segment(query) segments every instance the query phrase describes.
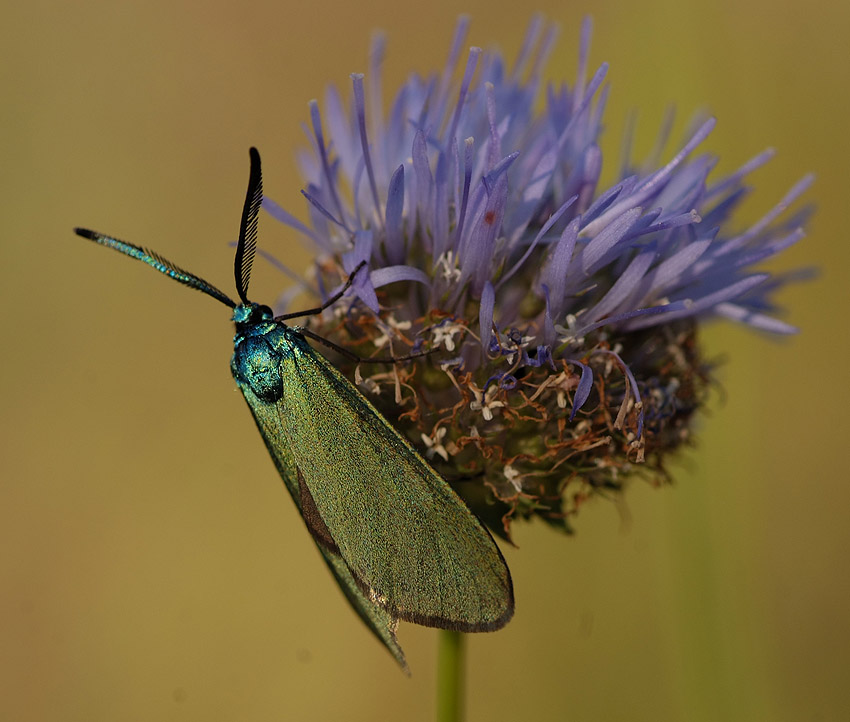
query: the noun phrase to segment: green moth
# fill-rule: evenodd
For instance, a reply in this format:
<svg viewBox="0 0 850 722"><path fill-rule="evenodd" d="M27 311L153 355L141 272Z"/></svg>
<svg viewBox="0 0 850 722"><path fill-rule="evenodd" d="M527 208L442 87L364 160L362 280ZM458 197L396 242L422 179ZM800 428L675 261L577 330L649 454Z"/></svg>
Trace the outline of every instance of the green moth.
<svg viewBox="0 0 850 722"><path fill-rule="evenodd" d="M249 407L269 453L330 570L356 612L385 645L406 672L408 667L395 635L399 620L466 632L489 631L503 627L513 615L514 601L510 572L491 535L457 495L412 446L334 366L308 344L305 337L315 337L306 329L284 323L290 319L317 314L340 299L350 286L358 266L344 287L321 307L276 317L269 307L248 301L247 291L257 240L257 220L262 201L262 180L259 152L250 148L251 169L234 264L238 303L203 279L184 270L154 252L87 229L75 228L77 234L137 259L181 283L210 295L232 309L236 329L231 371Z"/></svg>

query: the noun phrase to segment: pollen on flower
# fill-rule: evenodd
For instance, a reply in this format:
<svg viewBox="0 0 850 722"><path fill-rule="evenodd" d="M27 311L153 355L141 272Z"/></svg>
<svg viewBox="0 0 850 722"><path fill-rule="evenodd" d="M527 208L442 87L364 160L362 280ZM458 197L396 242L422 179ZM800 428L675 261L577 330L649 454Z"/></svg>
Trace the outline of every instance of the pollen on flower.
<svg viewBox="0 0 850 722"><path fill-rule="evenodd" d="M543 78L555 31L535 17L516 62L474 47L465 54L467 21L459 22L444 67L428 76L411 75L388 104L382 96L382 52L373 52L368 73L354 76L348 101L336 87L309 108L312 153L303 157L305 221L264 198L265 209L316 247L315 290L318 299L328 299L362 263L345 298L326 313L309 319L309 328L363 358L400 353L415 356L390 368L341 357L336 363L370 393L379 409L449 479L465 479L455 488L495 532L508 535L511 521L535 515L566 531L580 504L600 491L620 490L633 477L664 481L668 456L690 442L695 413L706 405L713 367L701 355L696 336L705 319L724 319L772 333L789 334L796 329L778 318L775 291L794 276L774 276L756 267L802 239L809 210L791 208L813 181L805 175L774 205L755 198L764 211L755 224L742 224L734 218L750 192L749 174L770 160L773 151L760 152L724 178L714 176L715 158L701 149L715 124L712 118L696 117L680 142L669 144L670 123L666 123L649 158L637 159L626 142L612 185L603 186L602 127L607 95L607 63L589 73L591 25L584 22L577 45L578 69L572 82Z"/></svg>

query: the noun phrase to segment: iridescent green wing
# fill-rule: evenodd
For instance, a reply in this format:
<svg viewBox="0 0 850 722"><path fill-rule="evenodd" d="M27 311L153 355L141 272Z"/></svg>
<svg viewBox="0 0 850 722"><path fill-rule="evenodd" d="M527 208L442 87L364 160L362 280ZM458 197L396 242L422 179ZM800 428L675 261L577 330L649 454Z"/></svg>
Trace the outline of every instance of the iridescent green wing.
<svg viewBox="0 0 850 722"><path fill-rule="evenodd" d="M384 608L371 601L361 589L333 541L317 537L313 530L314 524L307 523L324 559L349 602L360 617L388 649L407 674L409 671L403 651L396 638L397 620ZM298 471L292 457L287 448L288 440L284 434L280 415L274 405L259 400L247 386L241 389L263 439L284 483L301 513L305 514L299 489ZM306 513L311 515L312 509L308 502Z"/></svg>
<svg viewBox="0 0 850 722"><path fill-rule="evenodd" d="M429 626L465 631L492 631L505 625L514 612L512 582L505 561L489 533L446 482L426 462L338 370L308 345L298 332L292 329L287 338L293 352L281 354L282 399L276 404L291 461L298 469L301 502L315 508L304 516L316 539L331 538L364 594L385 608L391 617Z"/></svg>

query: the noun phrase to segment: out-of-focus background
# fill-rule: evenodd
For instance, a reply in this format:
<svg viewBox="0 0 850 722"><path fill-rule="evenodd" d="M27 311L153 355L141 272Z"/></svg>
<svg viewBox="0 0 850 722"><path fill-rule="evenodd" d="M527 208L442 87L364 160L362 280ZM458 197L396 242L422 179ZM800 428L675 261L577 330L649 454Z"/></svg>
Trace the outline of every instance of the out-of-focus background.
<svg viewBox="0 0 850 722"><path fill-rule="evenodd" d="M0 398L0 717L11 720L432 720L436 634L407 624L399 632L414 674L408 680L345 604L288 499L229 374L232 329L225 308L71 234L73 225L87 225L154 248L231 292L232 257L252 143L262 150L267 193L304 217L295 152L306 143L307 101L365 68L372 28L387 30L386 91L393 91L408 73L442 67L458 9L455 2L296 3L11 1L0 25L0 154L2 367ZM473 45L499 46L513 59L533 9L562 26L547 78L574 78L580 17L593 13L592 64L611 63L605 152L615 159L626 112L638 108L637 149L649 150L668 103L680 110L674 136L679 138L691 113L708 107L720 121L704 147L722 156L719 173L731 170L768 145L779 155L752 178L758 187L741 220L755 220L808 170L819 178L807 197L820 206L807 239L773 264L774 271L815 264L822 278L779 294L803 334L780 342L727 324L710 327L703 338L708 353L728 359L719 374L723 389L699 424L699 448L682 456L673 489L634 484L623 506L600 501L584 506L571 539L534 524L515 528L519 549L505 549L516 585L517 616L503 632L469 638L469 719L474 720L841 720L850 718L850 661L848 411L848 263L847 198L850 5L842 2L542 1L536 5L468 0ZM301 270L309 258L294 233L262 217L261 244ZM252 286L260 299L274 299L286 281L260 263Z"/></svg>

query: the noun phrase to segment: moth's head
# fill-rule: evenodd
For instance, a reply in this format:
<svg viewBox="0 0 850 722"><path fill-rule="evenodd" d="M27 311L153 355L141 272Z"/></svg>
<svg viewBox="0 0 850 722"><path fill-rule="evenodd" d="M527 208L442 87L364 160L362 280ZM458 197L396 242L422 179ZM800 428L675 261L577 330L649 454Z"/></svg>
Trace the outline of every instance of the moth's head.
<svg viewBox="0 0 850 722"><path fill-rule="evenodd" d="M238 326L247 325L249 326L273 320L274 314L271 308L267 306L250 302L237 305L234 309L232 319Z"/></svg>

